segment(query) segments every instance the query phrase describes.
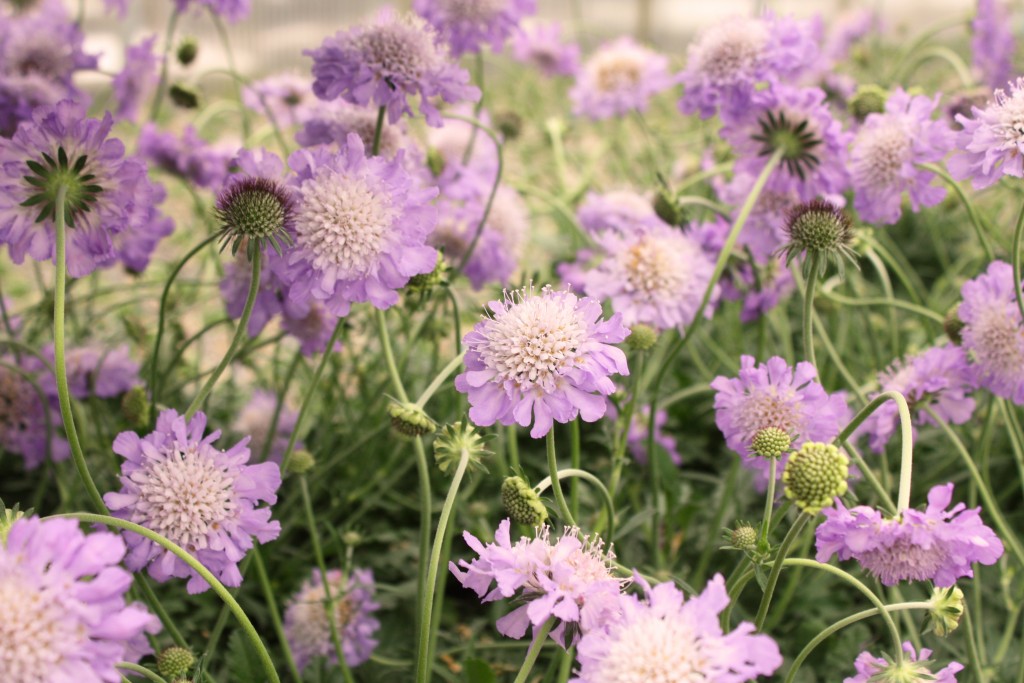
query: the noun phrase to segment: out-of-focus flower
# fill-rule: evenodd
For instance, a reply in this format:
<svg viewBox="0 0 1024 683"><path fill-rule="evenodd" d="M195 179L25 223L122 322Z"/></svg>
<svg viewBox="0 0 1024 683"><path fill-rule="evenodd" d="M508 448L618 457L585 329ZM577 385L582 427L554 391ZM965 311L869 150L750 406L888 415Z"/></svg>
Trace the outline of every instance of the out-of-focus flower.
<svg viewBox="0 0 1024 683"><path fill-rule="evenodd" d="M304 124L312 114L318 103L312 89L312 80L308 77L290 73L282 73L269 76L251 83L242 90L242 101L250 109L264 116L272 117L279 127L289 127ZM375 117L375 112L369 114Z"/></svg>
<svg viewBox="0 0 1024 683"><path fill-rule="evenodd" d="M251 437L248 445L256 461L259 459L267 444L277 402L277 397L273 392L257 388L250 400L238 413L231 427L231 431ZM281 406L277 421L274 438L267 450L268 455L267 459L274 462L280 462L297 422L298 413L284 402ZM298 442L295 449L299 449L303 446Z"/></svg>
<svg viewBox="0 0 1024 683"><path fill-rule="evenodd" d="M113 398L119 396L140 383L139 371L140 367L131 357L128 345L122 344L111 349L98 345L85 345L68 348L65 355L68 384L70 395L78 400L85 400L92 396L103 398ZM57 395L56 381L49 375L40 385L50 397L55 399ZM43 355L52 365L55 361L53 343L43 348Z"/></svg>
<svg viewBox="0 0 1024 683"><path fill-rule="evenodd" d="M575 75L579 69L580 59L580 48L576 43L563 43L561 25L556 22L535 23L521 29L514 34L512 40L512 54L517 61L532 66L548 77Z"/></svg>
<svg viewBox="0 0 1024 683"><path fill-rule="evenodd" d="M651 97L674 86L677 79L669 70L668 58L638 44L628 37L623 37L599 47L583 64L577 75L577 82L569 92L574 114L597 120L626 115L633 111L643 112L647 110Z"/></svg>
<svg viewBox="0 0 1024 683"><path fill-rule="evenodd" d="M146 123L141 128L137 142L138 154L156 167L182 178L200 187L211 189L220 187L227 178L229 166L234 155L232 152L212 146L200 137L192 126L187 126L180 137L170 132L161 131L155 124Z"/></svg>
<svg viewBox="0 0 1024 683"><path fill-rule="evenodd" d="M957 133L956 150L946 164L950 173L957 180L970 179L975 190L990 186L1004 176L1024 178L1024 127L1019 123L1024 117L1024 77L1008 83L1009 91L995 89L992 100L983 108L971 105L971 118L957 113L955 119L963 128Z"/></svg>
<svg viewBox="0 0 1024 683"><path fill-rule="evenodd" d="M965 668L955 661L938 671L932 672L933 667L929 659L932 651L926 648L916 652L912 644L906 641L902 646L906 655L900 665L888 657L877 657L866 651L862 652L854 662L857 675L845 678L843 683L956 683L956 674Z"/></svg>
<svg viewBox="0 0 1024 683"><path fill-rule="evenodd" d="M964 348L970 352L979 385L998 396L1008 399L1019 405L1024 404L1024 326L1016 299L1016 291L1022 284L1014 282L1012 265L1001 261L993 261L982 275L965 283L961 289L962 302L958 310L958 316L963 325L960 334Z"/></svg>
<svg viewBox="0 0 1024 683"><path fill-rule="evenodd" d="M971 42L972 60L973 67L981 76L983 82L991 88L1004 87L1014 74L1013 61L1016 45L1012 29L1013 23L1006 8L996 0L977 0L977 12L971 26L973 34Z"/></svg>
<svg viewBox="0 0 1024 683"><path fill-rule="evenodd" d="M49 402L44 386L54 381L52 375L40 365L33 364L22 369L25 375L20 374L10 367L0 366L0 446L4 451L22 456L26 470L34 469L44 462L49 447L51 457L55 462L66 459L71 455L67 442L48 434L47 424L54 430L60 430L60 418ZM0 356L6 363L15 366L15 359L10 356ZM37 371L44 371L47 375L34 377L35 387L29 379Z"/></svg>
<svg viewBox="0 0 1024 683"><path fill-rule="evenodd" d="M155 90L159 65L159 60L152 50L157 36L153 35L126 49L125 56L125 65L122 71L115 76L112 82L113 93L118 105L114 115L119 119L135 120L141 102Z"/></svg>
<svg viewBox="0 0 1024 683"><path fill-rule="evenodd" d="M500 52L506 40L518 27L523 18L536 12L536 0L414 0L413 9L426 19L448 43L454 56L480 52L483 45L489 45L494 52Z"/></svg>

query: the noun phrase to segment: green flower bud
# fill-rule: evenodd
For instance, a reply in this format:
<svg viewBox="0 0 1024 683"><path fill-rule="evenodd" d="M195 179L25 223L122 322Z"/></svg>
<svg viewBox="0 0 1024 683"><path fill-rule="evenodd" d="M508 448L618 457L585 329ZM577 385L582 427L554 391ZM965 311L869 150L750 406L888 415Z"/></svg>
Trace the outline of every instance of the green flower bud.
<svg viewBox="0 0 1024 683"><path fill-rule="evenodd" d="M315 457L307 450L298 450L293 452L288 463L288 471L295 474L304 474L308 472L315 466L316 462Z"/></svg>
<svg viewBox="0 0 1024 683"><path fill-rule="evenodd" d="M468 460L467 469L473 469L486 470L482 463L482 457L491 453L484 447L485 439L476 432L473 426L464 421L453 425L446 425L437 437L434 443L435 462L443 473L447 473L457 467L463 455L463 451L467 453Z"/></svg>
<svg viewBox="0 0 1024 683"><path fill-rule="evenodd" d="M729 541L731 546L737 549L747 551L751 551L756 548L758 539L758 532L751 525L741 525L729 533Z"/></svg>
<svg viewBox="0 0 1024 683"><path fill-rule="evenodd" d="M173 103L177 106L184 109L197 109L199 106L200 98L198 92L191 88L179 83L175 83L169 89L168 94Z"/></svg>
<svg viewBox="0 0 1024 683"><path fill-rule="evenodd" d="M653 207L657 216L670 225L677 226L681 226L685 224L686 220L686 215L684 209L679 203L674 195L667 190L662 189L658 192L655 198Z"/></svg>
<svg viewBox="0 0 1024 683"><path fill-rule="evenodd" d="M636 351L646 351L653 347L658 341L658 332L652 327L645 324L639 323L630 328L630 335L627 337L626 342L630 348Z"/></svg>
<svg viewBox="0 0 1024 683"><path fill-rule="evenodd" d="M767 458L777 458L789 451L792 441L791 437L784 430L774 427L770 427L759 430L754 436L752 442L751 449L755 455Z"/></svg>
<svg viewBox="0 0 1024 683"><path fill-rule="evenodd" d="M884 113L886 102L889 96L888 91L875 84L866 84L859 86L849 103L849 109L857 120L864 121L870 113Z"/></svg>
<svg viewBox="0 0 1024 683"><path fill-rule="evenodd" d="M808 442L803 445L800 450L790 456L783 473L786 497L792 500L800 509L809 514L817 514L822 508L831 506L835 497L844 494L847 490L849 458L831 444Z"/></svg>
<svg viewBox="0 0 1024 683"><path fill-rule="evenodd" d="M540 526L547 518L547 510L536 491L531 487L520 476L506 477L501 485L501 499L506 515L516 522L531 526Z"/></svg>
<svg viewBox="0 0 1024 683"><path fill-rule="evenodd" d="M176 55L178 61L181 65L186 66L190 65L195 59L198 53L199 46L195 38L189 37L185 37L179 44Z"/></svg>
<svg viewBox="0 0 1024 683"><path fill-rule="evenodd" d="M175 680L185 677L195 663L195 656L188 650L181 647L170 647L163 650L157 658L157 668L161 676Z"/></svg>
<svg viewBox="0 0 1024 683"><path fill-rule="evenodd" d="M121 409L122 415L128 424L134 428L140 428L145 427L148 422L151 408L146 392L145 388L141 386L135 386L130 389L122 396L121 405Z"/></svg>
<svg viewBox="0 0 1024 683"><path fill-rule="evenodd" d="M392 402L388 407L393 429L402 436L413 438L431 433L436 430L436 424L425 412L421 407L409 402Z"/></svg>
<svg viewBox="0 0 1024 683"><path fill-rule="evenodd" d="M805 277L823 277L830 261L835 264L841 277L844 273L845 260L856 264L856 253L852 248L854 234L850 218L841 208L829 202L817 199L799 205L789 212L784 230L789 240L782 250L786 257L787 266L797 255L805 254L803 269ZM817 273L810 273L811 256L817 256Z"/></svg>
<svg viewBox="0 0 1024 683"><path fill-rule="evenodd" d="M928 630L933 632L940 637L945 637L957 628L961 617L965 609L963 592L956 585L946 588L938 588L934 589L928 614Z"/></svg>

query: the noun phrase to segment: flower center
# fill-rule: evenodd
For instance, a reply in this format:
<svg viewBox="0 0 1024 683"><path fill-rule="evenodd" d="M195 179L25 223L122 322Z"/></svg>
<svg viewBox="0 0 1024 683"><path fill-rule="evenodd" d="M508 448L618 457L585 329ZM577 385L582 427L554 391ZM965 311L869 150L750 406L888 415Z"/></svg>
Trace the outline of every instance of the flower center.
<svg viewBox="0 0 1024 683"><path fill-rule="evenodd" d="M497 314L488 329L486 343L479 351L486 366L496 371L500 378L525 391L536 385L547 391L553 391L557 380L568 372L581 360L582 354L580 349L587 339L587 327L575 310L575 298L571 296L534 296L526 293L520 302Z"/></svg>
<svg viewBox="0 0 1024 683"><path fill-rule="evenodd" d="M1004 140L1004 149L1013 149L1024 143L1024 90L1014 89L1008 97L1002 90L996 91L995 97L997 109L996 120L992 125L992 131L996 137Z"/></svg>
<svg viewBox="0 0 1024 683"><path fill-rule="evenodd" d="M200 454L196 445L187 445L183 450L179 444L165 448L163 459L150 461L143 469L130 476L139 486L139 500L135 508L146 517L143 524L192 552L208 547L208 535L219 531L223 522L234 517L237 507L233 486L234 478L223 466L218 465L214 458Z"/></svg>
<svg viewBox="0 0 1024 683"><path fill-rule="evenodd" d="M625 255L625 267L627 275L627 289L642 296L645 300L662 299L680 291L687 271L680 261L679 244L668 244L666 240L645 237L629 248Z"/></svg>
<svg viewBox="0 0 1024 683"><path fill-rule="evenodd" d="M41 586L42 576L27 581L16 569L0 578L0 631L0 666L6 683L38 683L50 678L64 658L64 653L73 649L73 644L87 637L76 620L61 609L59 596L68 589L62 586Z"/></svg>
<svg viewBox="0 0 1024 683"><path fill-rule="evenodd" d="M905 580L925 581L934 577L947 560L946 552L940 543L933 540L928 548L915 543L907 531L887 545L861 553L860 558L861 563L884 582L890 584ZM886 523L896 525L900 522L890 521Z"/></svg>
<svg viewBox="0 0 1024 683"><path fill-rule="evenodd" d="M598 54L593 57L589 69L598 90L605 92L613 92L635 87L640 81L642 76L644 63L643 56L634 50L616 50Z"/></svg>
<svg viewBox="0 0 1024 683"><path fill-rule="evenodd" d="M695 632L693 626L678 615L672 614L663 617L650 610L644 610L627 624L622 625L614 632L615 638L606 654L601 661L601 668L587 679L593 683L706 683L712 679L708 659L702 649L700 639Z"/></svg>
<svg viewBox="0 0 1024 683"><path fill-rule="evenodd" d="M911 149L911 140L903 124L895 121L891 121L881 127L864 131L859 137L858 144L854 146L859 149L860 168L866 180L876 187L886 187L898 180L902 166L909 157Z"/></svg>
<svg viewBox="0 0 1024 683"><path fill-rule="evenodd" d="M971 326L974 338L974 351L982 365L992 369L994 373L1007 376L1016 376L1024 365L1024 330L1018 322L1019 317L1014 310L1009 316L999 307L988 307L982 311L976 323Z"/></svg>
<svg viewBox="0 0 1024 683"><path fill-rule="evenodd" d="M304 183L299 190L301 197L295 222L298 244L313 254L312 265L321 271L332 267L340 279L353 279L367 275L375 270L385 246L386 236L401 212L400 207L394 206L388 193L370 185L364 177L345 175L330 169L320 169L314 177Z"/></svg>
<svg viewBox="0 0 1024 683"><path fill-rule="evenodd" d="M771 427L777 428L788 434L796 434L801 431L798 427L800 419L799 406L792 403L789 397L780 395L777 387L767 387L762 391L748 396L737 413L737 421L743 432L750 440L760 430Z"/></svg>
<svg viewBox="0 0 1024 683"><path fill-rule="evenodd" d="M694 54L695 69L705 74L712 80L718 83L732 83L752 74L757 67L768 38L767 28L759 21L728 22L709 30Z"/></svg>
<svg viewBox="0 0 1024 683"><path fill-rule="evenodd" d="M417 17L404 16L386 23L374 25L357 36L355 46L368 67L382 79L396 78L403 81L414 81L420 78L423 74L436 69L440 60L434 41L434 31Z"/></svg>
<svg viewBox="0 0 1024 683"><path fill-rule="evenodd" d="M50 218L55 220L58 194L60 187L66 187L64 206L65 220L68 227L73 227L73 219L81 213L90 211L91 205L96 203L103 188L94 183L96 177L86 169L88 162L88 155L69 157L63 146L58 146L55 159L46 153L42 153L43 161L29 160L25 162L30 172L23 179L33 188L32 193L21 205L27 207L39 207L40 211L37 222Z"/></svg>

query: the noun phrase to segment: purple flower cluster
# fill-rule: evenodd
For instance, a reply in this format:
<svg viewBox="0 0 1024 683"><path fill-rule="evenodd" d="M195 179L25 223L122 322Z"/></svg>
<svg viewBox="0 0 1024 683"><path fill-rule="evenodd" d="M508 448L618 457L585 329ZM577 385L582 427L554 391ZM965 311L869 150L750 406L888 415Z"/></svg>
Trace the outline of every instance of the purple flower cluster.
<svg viewBox="0 0 1024 683"><path fill-rule="evenodd" d="M257 507L261 500L273 505L281 480L279 466L273 463L247 465L250 455L247 437L224 452L213 445L221 431L203 437L207 417L200 411L188 422L174 410L164 410L158 417L155 431L141 438L135 432L123 432L116 437L112 450L125 459L121 469L121 491L106 493L103 499L114 515L149 528L187 550L227 586L239 586L242 578L237 565L256 541L266 543L278 537L281 523L270 520L270 506ZM144 537L126 532L129 554L124 562L134 572L148 567L149 574L162 583L173 577L188 578L188 593L202 593L210 587L201 576L176 556Z"/></svg>
<svg viewBox="0 0 1024 683"><path fill-rule="evenodd" d="M342 100L336 100L329 102L318 102L310 107L302 116L302 127L296 134L296 140L302 147L311 147L319 145L335 145L340 148L346 146L348 134L353 133L359 137L366 149L372 149L373 141L376 130L376 113L369 109L351 104ZM416 153L418 149L412 146L401 120L397 125L383 126L380 132L379 155L389 159L394 158L399 150L405 150L407 162L414 159L418 162L422 161Z"/></svg>
<svg viewBox="0 0 1024 683"><path fill-rule="evenodd" d="M452 61L447 48L439 39L435 30L416 15L401 15L387 8L379 13L374 23L354 27L325 40L320 48L303 52L313 58L313 91L319 99L332 100L339 97L353 104L387 108L389 123L395 123L405 114L411 114L408 97L420 94L420 109L430 126L441 125L440 113L430 100L436 96L450 103L479 99L480 91L469 84L469 73Z"/></svg>
<svg viewBox="0 0 1024 683"><path fill-rule="evenodd" d="M994 91L993 98L982 110L972 105L970 118L960 114L955 114L955 119L963 128L957 135L956 151L947 163L950 174L957 180L971 179L974 189L982 189L993 184L1003 176L1024 177L1024 128L1019 124L1024 116L1024 77L1008 83L1009 93L1001 88Z"/></svg>
<svg viewBox="0 0 1024 683"><path fill-rule="evenodd" d="M127 343L112 348L96 345L87 345L68 348L65 355L68 384L70 395L78 400L85 400L92 396L100 398L115 398L141 383L139 375L140 365L131 358ZM43 389L53 399L57 399L57 389L55 380L50 375L47 381L42 384ZM43 348L43 355L52 365L55 361L53 343Z"/></svg>
<svg viewBox="0 0 1024 683"><path fill-rule="evenodd" d="M962 302L958 309L958 315L964 326L962 333L963 345L971 354L978 384L996 395L1010 400L1019 405L1024 404L1024 325L1016 299L1016 293L1022 283L1015 283L1012 266L1002 261L993 261L982 275L965 283L961 289Z"/></svg>
<svg viewBox="0 0 1024 683"><path fill-rule="evenodd" d="M155 167L182 178L202 188L215 189L224 184L234 153L212 146L200 137L192 126L187 126L180 137L170 132L163 132L153 123L146 123L141 128L137 142L138 154Z"/></svg>
<svg viewBox="0 0 1024 683"><path fill-rule="evenodd" d="M478 557L470 561L451 562L448 567L463 586L472 590L485 602L513 598L520 604L517 608L497 621L496 626L501 635L521 639L531 625L537 630L551 617L557 618L557 624L551 631L552 638L567 648L576 642L579 635L602 629L617 617L620 609L620 592L628 581L614 577L608 563L615 555L605 551L601 539L581 536L578 528L566 528L562 536L552 543L549 526L540 527L535 538L522 537L513 545L510 538L510 520L506 519L500 523L493 543L484 544L467 531L462 536Z"/></svg>
<svg viewBox="0 0 1024 683"><path fill-rule="evenodd" d="M414 0L412 8L432 25L450 46L452 54L456 57L469 53L478 53L484 45L489 45L494 52L500 52L506 40L518 27L523 18L536 12L536 0Z"/></svg>
<svg viewBox="0 0 1024 683"><path fill-rule="evenodd" d="M622 37L614 41L602 45L585 61L577 75L577 81L569 93L574 114L597 120L623 116L633 111L643 112L647 110L651 97L674 86L678 79L670 72L668 58L636 43L630 37Z"/></svg>
<svg viewBox="0 0 1024 683"><path fill-rule="evenodd" d="M556 421L567 424L578 416L592 423L604 416L607 406L605 398L616 390L611 374L629 375L625 354L613 345L622 341L630 334L617 314L603 321L600 302L590 297L580 299L569 291L555 291L546 286L538 293L531 288L507 293L504 301L493 301L488 304L491 314L464 336L466 371L455 378L456 389L467 394L470 405L469 417L477 425L488 426L498 422L505 425L533 426L530 434L534 439L545 436Z"/></svg>
<svg viewBox="0 0 1024 683"><path fill-rule="evenodd" d="M117 119L135 120L141 102L155 90L158 78L159 58L152 52L157 37L153 35L126 49L125 56L125 65L122 71L115 76L112 82L113 93L118 105L114 114Z"/></svg>
<svg viewBox="0 0 1024 683"><path fill-rule="evenodd" d="M54 382L52 373L41 364L29 363L27 358L23 358L23 367L18 367L15 358L5 355L0 358L6 365L0 365L0 450L22 456L26 470L34 469L43 463L48 453L53 461L65 460L71 455L67 442L51 433L60 428L60 417L48 399L47 385Z"/></svg>
<svg viewBox="0 0 1024 683"><path fill-rule="evenodd" d="M136 662L149 650L144 635L160 631L159 621L139 604L126 604L125 596L132 583L132 575L118 566L125 554L125 543L119 535L103 531L84 534L75 520L28 517L13 522L5 541L0 536L0 613L3 617L0 663L5 679L14 683L44 681L51 683L111 683L122 679L115 665L123 661Z"/></svg>
<svg viewBox="0 0 1024 683"><path fill-rule="evenodd" d="M822 512L826 519L816 530L817 561L826 562L835 554L840 560L855 559L870 573L886 585L895 585L902 581L931 581L940 587L952 586L959 577L973 577L972 562L993 565L1003 554L1003 544L993 531L981 522L981 507L968 510L962 502L947 511L952 499L953 483L933 487L928 494L928 505L925 511L907 509L894 519L866 505L847 509L838 498L834 508L826 508Z"/></svg>
<svg viewBox="0 0 1024 683"><path fill-rule="evenodd" d="M687 599L671 581L652 587L640 578L635 579L644 587L645 598L634 595L619 595L620 617L605 627L586 631L578 644L579 671L573 683L616 683L630 681L713 681L723 683L744 683L774 673L781 665L783 660L777 644L768 636L754 633L754 625L745 621L730 633L723 632L718 616L730 602L723 576L716 575L700 594Z"/></svg>
<svg viewBox="0 0 1024 683"><path fill-rule="evenodd" d="M586 195L577 210L577 217L581 226L587 233L596 236L605 231L610 230L627 236L663 223L654 211L651 201L638 193L630 190L620 190L599 194L591 191Z"/></svg>

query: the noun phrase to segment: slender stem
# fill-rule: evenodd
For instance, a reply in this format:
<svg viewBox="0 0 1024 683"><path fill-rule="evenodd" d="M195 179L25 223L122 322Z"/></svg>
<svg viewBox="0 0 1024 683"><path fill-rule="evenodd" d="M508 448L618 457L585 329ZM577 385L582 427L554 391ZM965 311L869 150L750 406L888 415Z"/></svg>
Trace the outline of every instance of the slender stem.
<svg viewBox="0 0 1024 683"><path fill-rule="evenodd" d="M427 387L416 401L415 405L422 409L437 390L453 372L461 366L465 353L462 352L452 359L441 371Z"/></svg>
<svg viewBox="0 0 1024 683"><path fill-rule="evenodd" d="M912 419L906 399L899 391L885 391L875 397L862 409L855 416L844 428L836 438L835 443L844 445L847 440L866 419L888 400L894 401L897 405L900 422L901 434L901 465L900 484L896 507L897 513L909 508L910 488L913 459L913 434Z"/></svg>
<svg viewBox="0 0 1024 683"><path fill-rule="evenodd" d="M423 596L420 607L419 636L416 679L418 683L430 683L430 672L433 659L429 646L431 634L433 600L446 529L457 498L460 485L469 461L469 451L464 448L461 452L460 459L441 511L431 553L426 585L427 593Z"/></svg>
<svg viewBox="0 0 1024 683"><path fill-rule="evenodd" d="M518 433L515 425L511 425L507 427L507 444L509 459L509 465L510 469L513 473L517 473L521 469L520 464L518 441Z"/></svg>
<svg viewBox="0 0 1024 683"><path fill-rule="evenodd" d="M147 668L140 665L128 662L120 662L115 665L117 669L128 671L142 676L153 683L167 683L166 679Z"/></svg>
<svg viewBox="0 0 1024 683"><path fill-rule="evenodd" d="M927 163L918 163L917 166L938 175L957 195L964 207L973 226L981 245L985 252L987 262L996 259L982 222L973 204L958 182L952 178L944 168L937 164Z"/></svg>
<svg viewBox="0 0 1024 683"><path fill-rule="evenodd" d="M836 294L830 291L822 291L821 294L828 299L845 306L887 306L902 309L919 315L940 325L945 322L944 316L929 309L900 299L877 298L863 297L854 298Z"/></svg>
<svg viewBox="0 0 1024 683"><path fill-rule="evenodd" d="M835 443L841 444L867 480L869 484L879 497L883 504L887 506L890 512L895 516L897 507L895 503L884 486L864 459L856 448L845 439L841 441L837 439Z"/></svg>
<svg viewBox="0 0 1024 683"><path fill-rule="evenodd" d="M1021 286L1021 253L1022 239L1024 239L1024 205L1022 207L1018 217L1015 229L1012 247L1012 262L1014 281L1014 287L1017 304L1023 320L1024 318L1024 293Z"/></svg>
<svg viewBox="0 0 1024 683"><path fill-rule="evenodd" d="M269 579L261 554L261 548L258 544L252 551L251 555L256 570L257 578L261 588L275 632L281 645L289 672L296 683L301 683L302 678L296 663L286 634L284 630L274 591Z"/></svg>
<svg viewBox="0 0 1024 683"><path fill-rule="evenodd" d="M268 458L274 441L276 437L281 414L284 406L288 390L303 356L301 348L295 352L293 358L286 371L281 390L277 396L273 414L259 456L258 462L264 462Z"/></svg>
<svg viewBox="0 0 1024 683"><path fill-rule="evenodd" d="M993 518L1002 538L1020 563L1024 567L1024 548L1017 536L1007 522L1001 510L968 451L959 437L949 424L935 413L933 409L926 404L921 407L945 433L954 446L968 470L983 500L988 512Z"/></svg>
<svg viewBox="0 0 1024 683"><path fill-rule="evenodd" d="M558 509L563 522L570 526L577 526L574 517L569 509L563 493L559 479L555 444L554 429L552 425L547 434L546 441L547 459L552 488Z"/></svg>
<svg viewBox="0 0 1024 683"><path fill-rule="evenodd" d="M233 53L226 28L218 13L211 6L210 15L225 52L227 58L229 70L233 76L238 74ZM239 77L232 79L241 119L243 139L248 139L251 131L251 125L249 117L249 112L242 99L241 85Z"/></svg>
<svg viewBox="0 0 1024 683"><path fill-rule="evenodd" d="M480 96L474 105L473 114L473 118L479 118L484 105L484 80L485 76L484 69L483 52L478 50L475 57L477 86L480 90ZM467 142L461 161L463 166L468 165L471 159L476 140L478 129L474 127Z"/></svg>
<svg viewBox="0 0 1024 683"><path fill-rule="evenodd" d="M817 369L814 350L813 319L814 310L813 305L814 294L819 276L818 267L820 256L817 252L812 252L809 257L809 269L804 294L802 324L804 358Z"/></svg>
<svg viewBox="0 0 1024 683"><path fill-rule="evenodd" d="M811 518L807 513L801 512L797 519L790 528L783 540L776 555L758 610L754 624L759 632L763 626L784 562L792 544Z"/></svg>
<svg viewBox="0 0 1024 683"><path fill-rule="evenodd" d="M212 391L222 373L231 362L245 340L248 336L248 325L259 291L261 275L261 252L258 248L253 255L250 285L243 311L233 339L226 353L191 403L185 413L185 419L187 423L203 405L206 399Z"/></svg>
<svg viewBox="0 0 1024 683"><path fill-rule="evenodd" d="M513 683L526 683L534 665L547 639L548 634L554 625L556 619L552 615L539 629L535 629L532 642L523 661L523 663Z"/></svg>
<svg viewBox="0 0 1024 683"><path fill-rule="evenodd" d="M56 381L61 416L76 468L95 509L104 514L108 511L89 471L74 420L71 403L67 375L65 345L65 305L67 272L66 255L66 205L67 187L61 183L57 193L55 211L56 263L56 279L54 295L54 346Z"/></svg>
<svg viewBox="0 0 1024 683"><path fill-rule="evenodd" d="M382 132L384 126L386 110L386 106L380 106L377 113L377 117L374 132L371 151L371 156L376 156L379 154Z"/></svg>
<svg viewBox="0 0 1024 683"><path fill-rule="evenodd" d="M160 75L149 117L150 121L155 121L159 115L167 82L169 61L170 55L173 45L174 36L180 14L180 10L176 7L172 12L169 19L164 40L164 50L162 58Z"/></svg>
<svg viewBox="0 0 1024 683"><path fill-rule="evenodd" d="M601 495L609 518L609 530L605 537L608 542L613 542L615 531L615 510L613 498L608 489L598 477L584 470L575 468L558 469L557 476L558 480L567 479L584 479L593 485ZM552 477L549 476L539 482L535 489L539 495L544 492L553 482Z"/></svg>
<svg viewBox="0 0 1024 683"><path fill-rule="evenodd" d="M760 536L759 546L763 546L767 543L774 504L777 474L778 458L770 458L769 474L762 526Z"/></svg>
<svg viewBox="0 0 1024 683"><path fill-rule="evenodd" d="M380 334L382 349L392 386L399 400L408 403L409 399L400 376L395 359L383 310L375 309L374 313L377 321Z"/></svg>
<svg viewBox="0 0 1024 683"><path fill-rule="evenodd" d="M994 399L998 402L1000 410L1003 414L1008 427L1007 431L1010 440L1012 453L1017 466L1019 479L1022 487L1024 487L1024 431L1022 431L1014 406L1004 399Z"/></svg>
<svg viewBox="0 0 1024 683"><path fill-rule="evenodd" d="M971 666L974 670L978 683L988 683L989 680L979 646L975 638L975 634L970 609L964 609L963 615L968 651L968 659Z"/></svg>
<svg viewBox="0 0 1024 683"><path fill-rule="evenodd" d="M579 420L573 420L570 424L570 463L572 468L576 470L580 470L582 465L581 458L581 437ZM579 516L579 482L574 478L570 483L570 510L575 518ZM609 521L613 524L612 520L613 510L609 508Z"/></svg>
<svg viewBox="0 0 1024 683"><path fill-rule="evenodd" d="M136 533L159 545L177 557L203 578L218 596L228 605L257 654L264 671L272 683L280 683L280 679L274 667L272 660L257 631L245 612L225 587L205 566L189 553L176 544L159 534L147 528L128 521L104 515L85 513L67 513L53 517L77 519L88 524L100 524Z"/></svg>
<svg viewBox="0 0 1024 683"><path fill-rule="evenodd" d="M452 114L446 114L445 118L450 118L465 121L474 126L474 130L480 130L490 137L496 147L496 175L475 232L471 241L459 263L454 270L453 275L457 275L463 271L474 252L491 211L492 206L502 178L504 169L503 148L500 138L496 132L475 118Z"/></svg>
<svg viewBox="0 0 1024 683"><path fill-rule="evenodd" d="M320 362L315 371L311 382L305 394L297 416L296 421L284 453L281 464L282 475L286 477L289 472L288 468L306 416L312 403L312 399L316 393L318 385L338 337L344 327L344 319L338 319L329 341L322 355Z"/></svg>

